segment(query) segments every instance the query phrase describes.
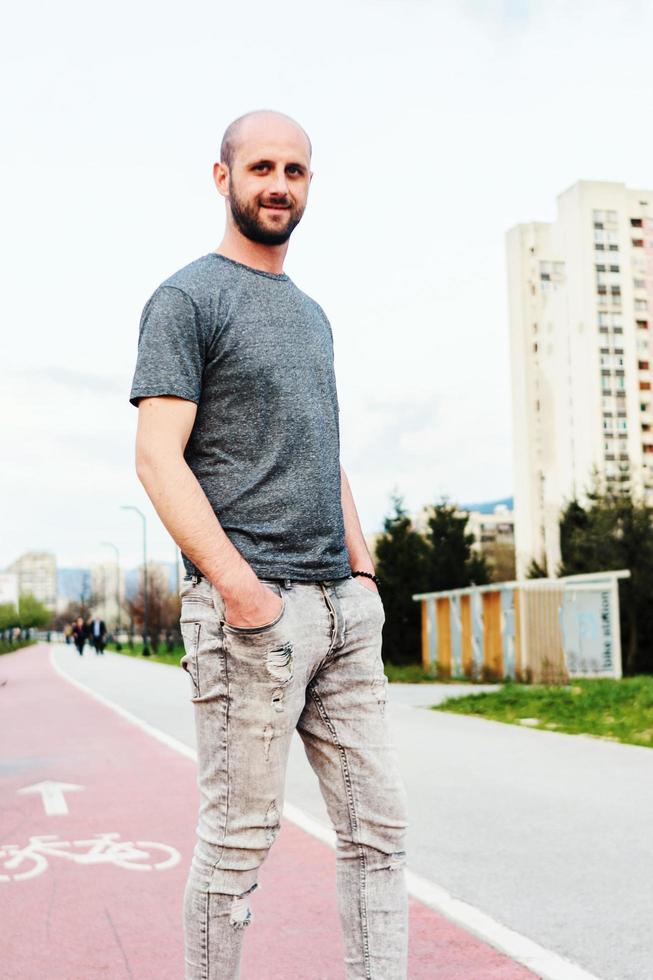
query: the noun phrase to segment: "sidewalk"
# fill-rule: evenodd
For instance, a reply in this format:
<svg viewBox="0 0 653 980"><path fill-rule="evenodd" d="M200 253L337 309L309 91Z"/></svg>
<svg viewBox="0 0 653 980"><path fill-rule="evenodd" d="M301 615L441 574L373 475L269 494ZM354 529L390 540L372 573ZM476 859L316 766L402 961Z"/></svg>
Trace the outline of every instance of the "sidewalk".
<svg viewBox="0 0 653 980"><path fill-rule="evenodd" d="M0 657L0 709L3 720L3 779L0 800L0 846L12 844L23 851L0 859L0 912L4 932L2 977L6 980L182 980L183 958L180 920L181 898L194 838L197 798L194 764L62 679L51 667L45 644ZM255 921L248 931L241 980L343 980L341 944L336 907L333 851L286 820L280 837L263 868L253 906ZM535 976L416 901L411 901L410 980L524 980ZM32 838L48 836L29 851L24 850Z"/></svg>

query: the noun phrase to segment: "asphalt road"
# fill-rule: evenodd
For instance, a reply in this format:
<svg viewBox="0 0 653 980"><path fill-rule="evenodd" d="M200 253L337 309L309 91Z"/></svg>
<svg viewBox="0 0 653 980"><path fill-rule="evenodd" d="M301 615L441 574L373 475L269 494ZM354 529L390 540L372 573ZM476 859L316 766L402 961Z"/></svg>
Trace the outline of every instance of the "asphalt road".
<svg viewBox="0 0 653 980"><path fill-rule="evenodd" d="M605 980L650 980L653 975L653 932L650 921L653 904L653 751L595 739L519 728L483 720L429 711L418 704L451 695L453 686L391 686L389 714L406 784L410 807L409 868L506 925ZM56 661L68 674L153 725L191 746L195 744L187 678L179 669L114 655L78 658L69 647L56 649ZM286 800L326 825L327 814L298 739L290 757Z"/></svg>

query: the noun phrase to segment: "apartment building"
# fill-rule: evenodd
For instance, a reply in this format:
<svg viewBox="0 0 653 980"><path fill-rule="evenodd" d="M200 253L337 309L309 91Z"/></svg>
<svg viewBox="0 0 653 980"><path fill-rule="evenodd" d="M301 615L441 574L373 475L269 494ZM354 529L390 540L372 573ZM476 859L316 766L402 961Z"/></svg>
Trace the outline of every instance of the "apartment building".
<svg viewBox="0 0 653 980"><path fill-rule="evenodd" d="M653 191L633 190L621 183L580 181L558 197L556 221L520 224L507 233L507 248L515 461L515 543L518 576L524 576L533 558L555 575L560 559L558 522L562 506L575 495L581 499L597 479L601 486L653 499L653 423L651 367L653 356Z"/></svg>
<svg viewBox="0 0 653 980"><path fill-rule="evenodd" d="M57 571L55 554L48 552L37 552L33 551L25 553L8 567L7 571L14 574L18 581L18 590L20 595L31 594L51 610L55 609L57 601Z"/></svg>

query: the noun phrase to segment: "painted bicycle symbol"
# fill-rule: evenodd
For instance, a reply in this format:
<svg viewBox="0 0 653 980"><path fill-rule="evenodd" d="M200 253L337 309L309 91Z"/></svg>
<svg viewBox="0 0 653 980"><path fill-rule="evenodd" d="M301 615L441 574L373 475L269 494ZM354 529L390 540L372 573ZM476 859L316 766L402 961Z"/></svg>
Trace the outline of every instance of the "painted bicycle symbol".
<svg viewBox="0 0 653 980"><path fill-rule="evenodd" d="M88 840L62 841L55 835L32 836L25 847L14 844L0 844L0 882L25 880L36 877L45 871L51 858L62 858L83 865L111 864L124 869L141 871L164 870L174 867L180 860L180 853L168 845L146 841L120 841L120 833L101 833Z"/></svg>

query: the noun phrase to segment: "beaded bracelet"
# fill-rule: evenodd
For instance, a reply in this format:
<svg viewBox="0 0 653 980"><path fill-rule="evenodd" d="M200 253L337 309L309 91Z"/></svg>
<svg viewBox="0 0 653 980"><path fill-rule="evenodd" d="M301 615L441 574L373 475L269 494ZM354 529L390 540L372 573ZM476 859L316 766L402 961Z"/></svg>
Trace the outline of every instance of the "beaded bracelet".
<svg viewBox="0 0 653 980"><path fill-rule="evenodd" d="M375 574L364 571L352 571L352 577L362 576L370 579L376 584L377 588L380 588L380 580Z"/></svg>

